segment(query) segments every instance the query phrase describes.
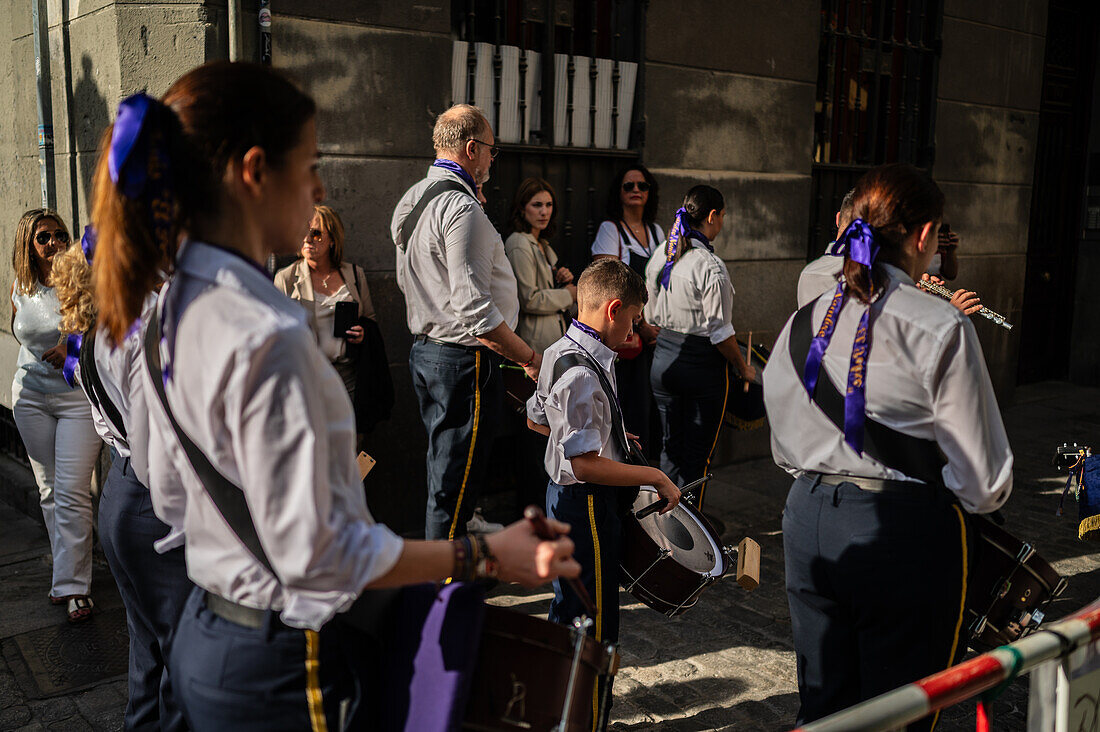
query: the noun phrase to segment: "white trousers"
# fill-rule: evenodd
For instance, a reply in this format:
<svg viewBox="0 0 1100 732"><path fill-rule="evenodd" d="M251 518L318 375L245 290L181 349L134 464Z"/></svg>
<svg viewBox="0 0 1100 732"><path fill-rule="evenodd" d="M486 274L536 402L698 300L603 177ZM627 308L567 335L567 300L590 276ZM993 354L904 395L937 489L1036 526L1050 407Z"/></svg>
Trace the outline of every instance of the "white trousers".
<svg viewBox="0 0 1100 732"><path fill-rule="evenodd" d="M89 401L81 389L57 394L46 394L22 387L16 383L13 387L13 415L28 455L40 494L40 503L51 546L53 561L51 596L87 595L90 591L92 567L92 511L91 474L102 443L94 428Z"/></svg>

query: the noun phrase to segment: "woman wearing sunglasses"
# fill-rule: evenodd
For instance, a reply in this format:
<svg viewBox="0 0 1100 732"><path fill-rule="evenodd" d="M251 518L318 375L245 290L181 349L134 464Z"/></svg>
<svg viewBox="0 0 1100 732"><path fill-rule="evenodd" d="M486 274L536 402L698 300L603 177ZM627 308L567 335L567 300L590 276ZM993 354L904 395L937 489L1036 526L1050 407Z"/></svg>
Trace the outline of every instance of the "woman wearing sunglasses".
<svg viewBox="0 0 1100 732"><path fill-rule="evenodd" d="M618 258L644 278L647 263L666 235L655 221L658 207L658 185L653 175L644 166L636 165L625 169L615 178L607 201L607 218L600 226L591 248L593 259ZM659 427L654 416L656 412L649 386L653 349L659 329L652 326L643 318L628 341L617 350L616 376L625 424L628 430L638 436L647 454L656 455L660 441Z"/></svg>
<svg viewBox="0 0 1100 732"><path fill-rule="evenodd" d="M47 209L27 210L17 225L13 256L15 278L12 289L12 332L21 345L12 390L13 414L39 489L42 512L51 545L53 561L51 589L48 596L51 604L66 605L68 621L75 623L91 618L92 497L90 491L91 473L101 445L94 427L90 406L82 390L72 388L62 375L67 351L60 330L59 301L50 281L55 256L69 247L70 234L57 213Z"/></svg>
<svg viewBox="0 0 1100 732"><path fill-rule="evenodd" d="M339 374L352 401L356 405L357 362L364 339L364 328L359 322L361 318L374 319L375 315L364 270L343 259L344 225L335 210L326 205L316 205L301 246L299 259L278 272L275 277L275 286L294 300L301 302L306 311L307 321L320 348ZM335 327L353 308L338 303L354 304L354 323L337 333Z"/></svg>

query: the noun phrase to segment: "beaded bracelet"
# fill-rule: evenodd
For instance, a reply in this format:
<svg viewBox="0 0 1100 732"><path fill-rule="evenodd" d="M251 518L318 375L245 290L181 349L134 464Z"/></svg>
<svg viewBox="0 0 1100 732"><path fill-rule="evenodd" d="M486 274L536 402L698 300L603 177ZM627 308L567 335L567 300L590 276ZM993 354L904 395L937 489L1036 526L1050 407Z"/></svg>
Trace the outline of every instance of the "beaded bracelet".
<svg viewBox="0 0 1100 732"><path fill-rule="evenodd" d="M484 534L473 534L478 553L478 557L475 568L476 577L479 579L497 578L499 569L499 561L492 553Z"/></svg>

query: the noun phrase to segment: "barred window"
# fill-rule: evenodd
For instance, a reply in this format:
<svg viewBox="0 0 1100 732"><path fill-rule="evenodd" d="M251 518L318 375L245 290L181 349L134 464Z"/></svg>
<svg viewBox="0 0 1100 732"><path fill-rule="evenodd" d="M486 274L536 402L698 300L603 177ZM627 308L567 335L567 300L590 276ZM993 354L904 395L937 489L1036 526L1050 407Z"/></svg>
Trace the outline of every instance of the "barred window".
<svg viewBox="0 0 1100 732"><path fill-rule="evenodd" d="M934 160L934 140L939 61L941 53L942 0L821 0L821 34L815 115L813 193L808 258L816 258L835 232L832 219L844 195L867 168L884 163L905 162L930 169Z"/></svg>
<svg viewBox="0 0 1100 732"><path fill-rule="evenodd" d="M452 0L452 24L455 37L452 62L452 102L474 103L485 111L502 143L625 150L631 148L639 65L638 3L617 0Z"/></svg>

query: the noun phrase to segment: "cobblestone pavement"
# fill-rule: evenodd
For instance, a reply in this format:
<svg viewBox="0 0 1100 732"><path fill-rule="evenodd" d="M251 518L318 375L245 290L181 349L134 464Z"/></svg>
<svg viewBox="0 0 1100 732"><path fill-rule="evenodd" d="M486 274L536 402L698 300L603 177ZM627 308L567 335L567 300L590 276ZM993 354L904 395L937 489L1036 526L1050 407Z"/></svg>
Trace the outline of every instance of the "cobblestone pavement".
<svg viewBox="0 0 1100 732"><path fill-rule="evenodd" d="M781 516L790 479L768 459L719 468L707 492L707 510L725 523L724 543L735 543L746 535L757 539L762 549L761 586L750 594L728 578L702 593L698 606L676 619L666 618L621 592L623 613L620 644L623 666L616 681L612 729L623 732L729 729L746 730L777 730L792 727L799 708L789 614L784 590ZM1076 539L1076 508L1070 500L1064 517L1054 516L1065 477L1049 465L1055 446L1067 441L1093 445L1100 452L1100 391L1061 384L1042 384L1018 389L1017 403L1003 414L1015 455L1015 488L1004 512L1007 531L1030 543L1070 581L1066 593L1050 608L1049 620L1077 610L1100 595L1100 545ZM1027 677L1015 681L993 706L994 730L1026 730ZM503 591L492 601L544 616L551 596L549 592L509 594ZM974 730L974 704L965 703L944 712L936 730Z"/></svg>
<svg viewBox="0 0 1100 732"><path fill-rule="evenodd" d="M781 512L790 480L767 459L720 468L707 494L707 510L725 524L724 542L733 544L748 534L762 546L762 586L749 594L728 578L704 592L696 608L672 621L621 593L623 612L621 644L624 665L616 682L612 729L620 732L648 730L784 730L793 725L798 705L788 611L783 586ZM1100 595L1100 546L1077 541L1073 505L1062 519L1054 516L1064 477L1049 466L1054 447L1066 440L1100 447L1100 391L1055 383L1019 388L1016 404L1004 414L1016 456L1016 488L1005 510L1008 531L1035 544L1041 554L1069 579L1069 589L1048 614L1053 619L1078 609ZM0 502L0 710L0 730L120 730L126 691L124 677L111 677L78 691L35 699L13 669L12 638L29 631L64 624L62 608L48 606L44 597L49 578L48 547L41 526ZM1026 729L1027 678L1017 680L994 705L994 730ZM551 593L498 590L492 602L544 617ZM121 604L101 558L95 565L94 593L101 619ZM973 705L965 704L945 712L937 730L974 729ZM20 480L19 473L0 465L0 481Z"/></svg>

